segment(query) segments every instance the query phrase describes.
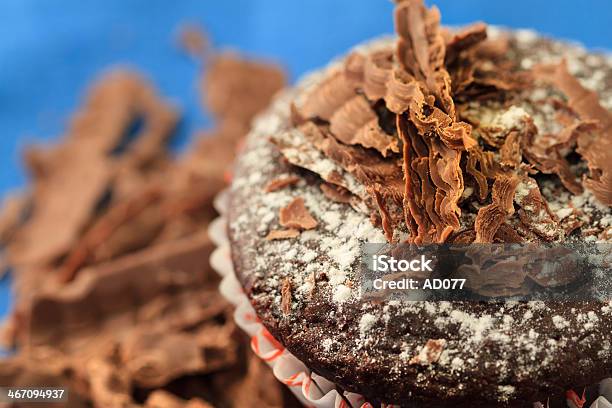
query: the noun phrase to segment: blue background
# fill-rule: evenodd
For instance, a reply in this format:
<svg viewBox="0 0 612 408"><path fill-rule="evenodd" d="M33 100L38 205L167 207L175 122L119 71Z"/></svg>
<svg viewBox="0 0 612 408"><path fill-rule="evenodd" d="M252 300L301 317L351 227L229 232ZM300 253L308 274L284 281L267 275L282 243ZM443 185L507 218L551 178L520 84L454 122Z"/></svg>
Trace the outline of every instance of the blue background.
<svg viewBox="0 0 612 408"><path fill-rule="evenodd" d="M8 191L25 185L26 177L20 164L20 150L30 142L51 140L61 134L69 114L78 104L88 83L110 65L119 64L137 68L156 84L161 93L179 104L184 114L177 146L183 145L193 130L210 125L210 120L200 110L198 94L195 85L199 66L177 50L175 34L180 23L196 23L205 28L216 46L233 48L249 55L265 57L284 64L292 80L306 71L318 67L359 41L392 31L392 2L388 0L116 0L93 1L77 0L52 1L45 0L0 0L0 198ZM612 49L612 0L574 1L513 0L509 1L481 0L441 0L436 2L446 24L463 24L477 20L512 27L530 27L547 34L581 42L590 48ZM6 313L10 305L8 277L0 280L0 317Z"/></svg>

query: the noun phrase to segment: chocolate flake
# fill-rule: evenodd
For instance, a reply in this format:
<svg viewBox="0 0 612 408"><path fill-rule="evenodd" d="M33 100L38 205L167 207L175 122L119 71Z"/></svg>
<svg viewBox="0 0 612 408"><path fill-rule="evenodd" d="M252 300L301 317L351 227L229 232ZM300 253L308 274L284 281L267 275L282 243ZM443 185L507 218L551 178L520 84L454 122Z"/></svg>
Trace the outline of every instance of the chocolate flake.
<svg viewBox="0 0 612 408"><path fill-rule="evenodd" d="M298 237L300 235L300 231L296 229L290 228L292 229L278 230L271 230L266 237L267 240L274 240L289 239Z"/></svg>
<svg viewBox="0 0 612 408"><path fill-rule="evenodd" d="M353 197L351 193L346 189L340 186L329 183L322 182L320 186L323 193L327 198L340 203L350 203Z"/></svg>
<svg viewBox="0 0 612 408"><path fill-rule="evenodd" d="M290 278L285 278L282 283L281 294L281 308L284 314L286 315L290 313L292 304L292 286Z"/></svg>
<svg viewBox="0 0 612 408"><path fill-rule="evenodd" d="M500 226L506 221L507 217L514 213L513 200L516 188L519 181L517 177L500 175L495 180L492 191L492 203L480 209L477 215L474 226L476 232L475 243L491 243Z"/></svg>
<svg viewBox="0 0 612 408"><path fill-rule="evenodd" d="M282 189L286 187L294 185L299 182L300 178L296 176L287 176L289 177L279 178L271 181L265 188L265 192L271 192Z"/></svg>
<svg viewBox="0 0 612 408"><path fill-rule="evenodd" d="M446 42L446 53L445 58L446 65L452 64L461 52L467 51L486 40L487 36L487 26L483 23L476 23L453 35L451 39Z"/></svg>
<svg viewBox="0 0 612 408"><path fill-rule="evenodd" d="M309 95L305 99L302 105L298 105L298 109L302 117L310 119L317 118L326 120L330 120L333 113L347 101L354 96L354 89L348 81L341 70L332 75L323 83Z"/></svg>
<svg viewBox="0 0 612 408"><path fill-rule="evenodd" d="M311 215L306 208L304 203L304 199L300 197L296 197L286 206L280 209L279 216L279 221L281 226L289 228L306 230L315 228L318 224L316 220Z"/></svg>
<svg viewBox="0 0 612 408"><path fill-rule="evenodd" d="M562 60L558 65L538 65L533 70L537 78L552 84L567 96L569 107L579 114L581 119L597 121L600 127L597 133L597 143L593 143L594 137L591 132L578 135L578 151L586 160L589 167L590 175L583 182L604 205L612 205L612 113L601 105L597 93L584 88L580 82L568 70L566 61Z"/></svg>
<svg viewBox="0 0 612 408"><path fill-rule="evenodd" d="M378 123L378 117L365 98L361 95L357 95L346 103L334 113L330 119L330 132L341 142L345 144L358 144L367 148L373 148L379 151L383 157L387 157L391 152L399 152L397 140L383 131Z"/></svg>

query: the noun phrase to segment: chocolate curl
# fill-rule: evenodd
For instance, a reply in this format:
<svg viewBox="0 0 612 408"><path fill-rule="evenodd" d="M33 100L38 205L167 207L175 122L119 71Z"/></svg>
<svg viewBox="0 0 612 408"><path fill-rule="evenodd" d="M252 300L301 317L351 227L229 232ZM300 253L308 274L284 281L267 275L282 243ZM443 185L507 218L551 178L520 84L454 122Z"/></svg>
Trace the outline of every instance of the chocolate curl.
<svg viewBox="0 0 612 408"><path fill-rule="evenodd" d="M420 85L413 82L401 84L400 79L403 74L393 75L394 80L391 83L389 91L394 93L394 96L389 99L393 102L391 106L400 108L395 113L401 113L405 110L409 110L410 119L421 134L432 133L437 134L444 144L451 149L464 150L468 150L474 147L477 143L475 139L471 136L472 129L470 125L464 122L456 122L448 115L434 105L433 97L429 97L424 94ZM396 101L402 101L402 103L395 104Z"/></svg>
<svg viewBox="0 0 612 408"><path fill-rule="evenodd" d="M497 173L496 163L492 152L484 152L481 148L477 147L478 148L471 149L468 153L466 164L466 172L474 177L479 189L479 197L480 201L484 201L488 195L489 190L488 183L488 178L494 178ZM478 163L479 168L476 167Z"/></svg>
<svg viewBox="0 0 612 408"><path fill-rule="evenodd" d="M475 243L491 243L497 231L510 215L514 214L513 200L516 188L520 180L514 175L509 176L501 175L495 179L492 194L492 203L484 207L479 210L476 218L474 227L476 232Z"/></svg>
<svg viewBox="0 0 612 408"><path fill-rule="evenodd" d="M379 213L381 217L381 221L383 230L388 241L391 242L393 241L393 230L394 230L392 221L388 211L382 198L380 193L374 190L375 201L379 209Z"/></svg>
<svg viewBox="0 0 612 408"><path fill-rule="evenodd" d="M399 152L399 148L396 138L386 134L380 126L378 117L366 99L361 95L357 95L351 99L335 112L330 119L330 131L339 141L345 144L354 145L358 144L367 148L373 148L380 152L384 158L391 154Z"/></svg>
<svg viewBox="0 0 612 408"><path fill-rule="evenodd" d="M140 214L157 201L161 200L162 192L160 188L152 188L144 191L130 200L124 201L113 207L105 214L97 220L93 226L87 231L75 247L68 255L59 272L59 280L63 283L67 283L73 280L76 276L79 269L88 263L94 261L95 254L100 248L111 241L111 237L120 229L136 219ZM146 245L149 241L149 237L143 242L143 233L142 229L136 229L138 236L133 239L131 243L123 242L124 247L141 247ZM116 253L109 253L103 258L109 258ZM136 244L136 240L141 242Z"/></svg>
<svg viewBox="0 0 612 408"><path fill-rule="evenodd" d="M415 80L416 79L403 69L398 66L391 71L387 82L386 83L385 101L388 109L397 114L401 114L407 111L415 101L421 100L424 98L421 83Z"/></svg>
<svg viewBox="0 0 612 408"><path fill-rule="evenodd" d="M348 56L344 64L344 74L347 80L355 89L363 86L365 65L366 59L362 54L358 52L354 52Z"/></svg>
<svg viewBox="0 0 612 408"><path fill-rule="evenodd" d="M440 29L440 11L435 7L428 9L424 6L422 0L406 0L397 5L395 11L395 25L398 38L396 53L398 60L405 70L419 81L422 81L430 94L434 95L437 101L445 112L454 120L456 116L455 107L450 94L450 76L444 66L444 61L446 52L445 41Z"/></svg>
<svg viewBox="0 0 612 408"><path fill-rule="evenodd" d="M422 218L420 209L417 203L416 196L418 189L418 185L415 185L417 177L413 177L412 170L410 165L411 159L411 152L413 148L410 135L415 133L415 131L404 117L397 115L397 122L398 134L402 140L403 144L403 152L404 162L403 166L405 186L404 201L403 199L405 221L410 231L412 241L417 242L418 237L422 236L424 232L424 223Z"/></svg>
<svg viewBox="0 0 612 408"><path fill-rule="evenodd" d="M398 60L406 70L418 80L423 81L432 93L436 87L434 71L442 66L445 53L445 48L443 39L439 32L440 13L438 9L434 7L428 11L421 0L407 0L397 5L395 12L395 28L399 37L397 47ZM432 58L433 53L438 58ZM431 45L435 50L430 49Z"/></svg>
<svg viewBox="0 0 612 408"><path fill-rule="evenodd" d="M296 107L303 118L310 119L318 118L329 121L336 110L346 103L350 99L355 96L355 90L342 71L338 71L325 80L324 83L314 89L311 93L306 96L304 101Z"/></svg>
<svg viewBox="0 0 612 408"><path fill-rule="evenodd" d="M462 52L472 49L487 39L487 25L481 22L478 22L466 28L454 35L446 43L446 54L445 63L447 66L452 64Z"/></svg>
<svg viewBox="0 0 612 408"><path fill-rule="evenodd" d="M566 189L575 194L581 194L583 191L583 187L579 182L576 175L570 169L569 164L562 152L563 150L572 149L576 146L578 140L586 141L590 134L597 131L599 128L598 123L594 121L585 121L575 120L573 123L564 127L562 131L555 135L547 135L555 141L552 144L546 145L537 142L535 135L536 130L535 127L531 134L525 135L522 139L522 143L526 159L540 171L546 174L556 174Z"/></svg>
<svg viewBox="0 0 612 408"><path fill-rule="evenodd" d="M379 154L374 154L359 146L352 146L339 143L324 127L320 127L312 123L307 123L300 128L307 139L311 143L327 157L337 163L346 171L354 176L372 195L372 189L380 192L384 201L390 203L397 203L400 207L403 195L403 183L401 175L399 160L394 158L384 159ZM396 217L390 207L389 209L393 219L402 217Z"/></svg>
<svg viewBox="0 0 612 408"><path fill-rule="evenodd" d="M416 127L404 116L398 116L397 124L398 132L404 144L404 179L405 183L404 206L405 221L411 232L410 240L416 244L438 242L445 242L453 231L459 229L459 221L457 215L461 212L455 203L461 194L454 194L455 189L463 190L463 183L461 174L456 172L454 167L459 165L460 153L448 149L441 143L431 138L424 139L417 131ZM446 157L441 160L441 155Z"/></svg>
<svg viewBox="0 0 612 408"><path fill-rule="evenodd" d="M300 178L296 176L289 176L282 178L278 178L268 183L265 188L265 192L271 192L283 189L286 187L291 186L297 184L300 180Z"/></svg>
<svg viewBox="0 0 612 408"><path fill-rule="evenodd" d="M520 133L517 131L511 131L507 136L500 150L500 154L501 158L500 163L505 168L517 169L520 164L522 159L520 141Z"/></svg>
<svg viewBox="0 0 612 408"><path fill-rule="evenodd" d="M393 66L393 52L390 50L381 50L373 53L367 56L364 64L363 73L363 90L368 99L372 101L385 97L387 90L387 82L390 77L391 70Z"/></svg>
<svg viewBox="0 0 612 408"><path fill-rule="evenodd" d="M551 211L547 203L541 194L538 184L533 178L523 175L520 178L521 182L516 192L514 200L521 207L518 214L522 224L536 235L547 241L552 241L564 237L564 232L557 221L556 217Z"/></svg>
<svg viewBox="0 0 612 408"><path fill-rule="evenodd" d="M598 121L599 125L599 137L595 137L589 133L584 133L578 136L578 152L586 159L589 169L589 177L583 181L584 186L591 190L597 199L606 205L612 206L612 113L601 105L597 93L586 89L568 70L566 61L562 60L558 65L539 65L533 68L533 72L536 78L551 84L565 94L568 99L569 107L579 114L582 120Z"/></svg>

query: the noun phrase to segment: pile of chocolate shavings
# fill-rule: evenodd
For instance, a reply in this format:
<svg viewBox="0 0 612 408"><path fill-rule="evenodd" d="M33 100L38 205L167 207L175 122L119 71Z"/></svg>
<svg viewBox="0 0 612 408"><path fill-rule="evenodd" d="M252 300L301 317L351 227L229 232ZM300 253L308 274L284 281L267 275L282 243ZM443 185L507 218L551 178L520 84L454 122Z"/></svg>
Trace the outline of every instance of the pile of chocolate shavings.
<svg viewBox="0 0 612 408"><path fill-rule="evenodd" d="M564 242L574 240L608 241L612 233L608 220L612 212L611 143L612 113L600 104L598 92L605 98L610 81L594 90L586 88L579 78L569 73L566 60L540 61L532 55L525 55L517 39L496 30L491 38L487 38L487 26L479 23L456 32L441 27L439 11L434 7L428 10L420 0L398 1L395 13L396 39L355 50L343 61L334 66L322 81L308 88L295 99L291 109L293 128L270 138L289 163L320 175L325 198L348 204L359 211L368 212L375 226L382 228L388 241L418 243ZM596 212L574 206L570 215L558 202L543 195L541 189L549 180L576 201L595 202ZM276 230L270 239L298 237L294 231L280 235Z"/></svg>
<svg viewBox="0 0 612 408"><path fill-rule="evenodd" d="M560 241L580 232L578 224L563 226L541 194L539 183L542 175L554 175L572 195L593 194L605 208L612 204L609 148L612 114L600 104L597 93L584 87L567 69L565 62L541 64L530 61L528 69L522 69L515 40L501 33L487 40L487 27L480 23L454 33L440 26L437 8L426 9L420 0L399 1L395 13L397 41L354 52L330 72L322 82L298 97L292 109L293 130L272 139L290 163L320 174L327 192L333 185L342 192L341 198L336 194L327 195L369 210L376 225L382 227L389 241L405 240L416 243L466 242L535 241ZM313 150L317 150L344 171L332 171ZM294 149L309 152L298 159ZM504 184L503 197L495 186ZM508 232L518 228L519 233L508 237ZM601 230L601 238L610 233ZM355 181L363 187L352 187Z"/></svg>
<svg viewBox="0 0 612 408"><path fill-rule="evenodd" d="M233 159L237 142L247 133L253 116L268 104L273 94L284 86L284 73L274 65L244 60L233 54L207 54L201 90L207 106L217 119L216 128L198 136L186 152L176 157L169 152L167 143L173 135L179 116L176 108L159 97L151 85L134 72L115 70L103 76L92 86L82 107L74 114L60 143L50 147L29 146L24 159L32 179L28 188L7 198L0 216L0 242L3 252L2 270L10 269L14 281L15 305L4 332L5 342L17 352L0 362L0 383L7 386L69 386L69 406L124 407L206 407L287 406L285 391L264 364L250 352L233 321L230 307L218 292L218 278L207 262L213 247L206 230L216 213L212 205L213 198L227 184L227 166ZM190 33L190 45L197 48L206 44Z"/></svg>

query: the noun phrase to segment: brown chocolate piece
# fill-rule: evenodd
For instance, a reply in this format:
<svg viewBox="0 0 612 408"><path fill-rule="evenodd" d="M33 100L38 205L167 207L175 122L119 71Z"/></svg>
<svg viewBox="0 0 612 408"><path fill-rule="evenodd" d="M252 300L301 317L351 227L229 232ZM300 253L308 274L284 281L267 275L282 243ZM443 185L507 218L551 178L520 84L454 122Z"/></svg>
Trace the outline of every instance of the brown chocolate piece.
<svg viewBox="0 0 612 408"><path fill-rule="evenodd" d="M546 241L552 241L564 237L564 232L560 227L556 218L550 210L549 206L542 196L537 182L532 178L527 176L523 176L515 197L516 203L521 207L518 212L520 220L525 226L542 239Z"/></svg>
<svg viewBox="0 0 612 408"><path fill-rule="evenodd" d="M201 84L205 105L219 119L231 118L247 125L254 116L269 102L273 95L283 87L286 80L284 72L275 65L263 62L250 61L231 53L215 54L209 63ZM241 106L237 110L235 106Z"/></svg>
<svg viewBox="0 0 612 408"><path fill-rule="evenodd" d="M279 217L280 226L296 229L302 229L306 230L315 228L318 224L316 220L312 217L306 208L304 203L304 199L300 197L296 197L294 200L280 210Z"/></svg>
<svg viewBox="0 0 612 408"><path fill-rule="evenodd" d="M347 190L339 186L334 185L330 183L324 183L321 183L320 187L325 196L330 199L337 202L342 203L347 203L351 202L352 194Z"/></svg>
<svg viewBox="0 0 612 408"><path fill-rule="evenodd" d="M348 101L333 114L330 119L330 131L339 141L345 144L353 145L358 144L367 148L373 148L379 151L384 158L392 152L399 152L397 140L383 131L378 123L378 118L374 111L365 98L361 95L357 95Z"/></svg>
<svg viewBox="0 0 612 408"><path fill-rule="evenodd" d="M267 185L265 189L266 192L271 192L296 184L300 179L299 177L295 176L291 176L287 177L281 178L274 180Z"/></svg>
<svg viewBox="0 0 612 408"><path fill-rule="evenodd" d="M284 75L276 66L247 61L224 54L211 60L207 80L215 84L206 96L220 115L217 128L200 137L188 152L173 160L166 144L178 119L174 108L157 97L151 86L131 72L116 72L106 76L93 87L82 110L76 115L62 143L50 149L30 148L25 158L35 181L34 190L24 201L32 210L21 205L9 206L0 233L0 242L7 245L8 265L13 268L17 302L7 331L8 341L19 348L13 361L0 363L0 375L5 386L70 385L69 406L128 407L177 405L190 407L221 406L284 406L281 386L265 366L252 359L242 338L237 337L230 309L217 290L218 277L212 273L207 261L212 247L205 230L216 214L211 201L228 180L226 166L233 160L236 142L248 132L253 115L267 105L273 93L283 87ZM226 109L240 101L241 109Z"/></svg>
<svg viewBox="0 0 612 408"><path fill-rule="evenodd" d="M446 47L445 62L447 66L453 63L460 53L467 51L485 41L487 37L487 26L483 23L476 23L455 34L446 42Z"/></svg>
<svg viewBox="0 0 612 408"><path fill-rule="evenodd" d="M12 262L19 265L38 265L50 263L66 253L76 241L79 231L84 227L91 216L97 204L102 198L110 183L112 172L110 164L105 160L95 156L77 155L69 165L59 167L55 172L46 174L45 180L38 185L34 192L35 207L28 223L17 231L14 240L10 245L9 256ZM71 211L65 212L70 207ZM62 194L56 192L61 190Z"/></svg>
<svg viewBox="0 0 612 408"><path fill-rule="evenodd" d="M289 278L285 278L282 283L281 296L281 307L284 314L289 314L291 309L292 303L292 293L291 295L292 287L291 281Z"/></svg>
<svg viewBox="0 0 612 408"><path fill-rule="evenodd" d="M507 217L514 213L513 200L515 195L515 191L519 181L517 177L511 176L500 175L495 180L492 191L492 203L480 209L477 215L474 226L476 232L475 243L492 242L495 235L500 226L506 221Z"/></svg>
<svg viewBox="0 0 612 408"><path fill-rule="evenodd" d="M271 230L266 237L266 239L271 240L289 239L298 237L300 235L300 231L296 229L288 229L284 230Z"/></svg>
<svg viewBox="0 0 612 408"><path fill-rule="evenodd" d="M315 90L311 94L307 95L303 103L298 107L299 111L303 118L309 119L316 118L320 118L326 120L330 120L334 112L350 99L354 96L354 89L347 80L343 72L339 71L331 76Z"/></svg>
<svg viewBox="0 0 612 408"><path fill-rule="evenodd" d="M582 120L594 120L601 126L598 132L581 133L578 137L578 151L586 160L591 174L583 182L586 187L593 191L594 195L605 205L612 205L612 113L601 105L597 93L584 88L577 79L569 73L565 59L557 65L541 65L534 68L535 75L540 79L551 83L568 97L569 107L579 114ZM594 137L591 133L598 133L599 137Z"/></svg>

